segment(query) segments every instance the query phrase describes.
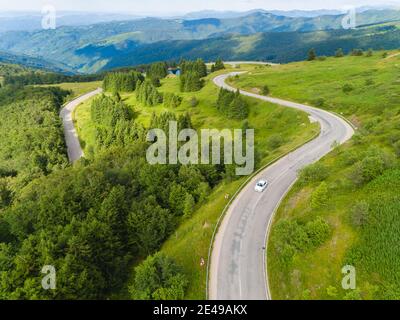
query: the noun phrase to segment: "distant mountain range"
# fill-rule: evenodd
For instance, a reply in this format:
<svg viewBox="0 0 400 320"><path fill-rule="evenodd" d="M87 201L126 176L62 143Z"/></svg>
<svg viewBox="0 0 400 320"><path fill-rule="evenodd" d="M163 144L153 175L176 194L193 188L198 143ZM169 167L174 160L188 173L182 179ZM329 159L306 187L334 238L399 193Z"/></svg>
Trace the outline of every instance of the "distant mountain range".
<svg viewBox="0 0 400 320"><path fill-rule="evenodd" d="M103 13L70 12L69 12L59 12L57 15L57 26L76 26L96 24L96 23L137 19L142 17L134 15L113 13L109 14ZM42 29L42 24L41 26L43 15L39 12L0 12L0 32L13 31L33 31Z"/></svg>
<svg viewBox="0 0 400 320"><path fill-rule="evenodd" d="M164 60L196 59L200 57L208 61L214 61L219 57L227 61L266 61L282 63L305 60L310 49L315 48L319 56L333 56L338 48L342 48L346 54L357 48L365 50L372 49L378 50L383 49L400 49L400 24L390 23L360 28L355 30L337 30L306 32L287 32L279 33L275 32L261 33L250 35L229 35L217 38L199 40L173 41L166 41L148 44L135 48L128 49L120 54L108 57L107 62L102 68L103 70Z"/></svg>
<svg viewBox="0 0 400 320"><path fill-rule="evenodd" d="M258 12L261 13L270 13L274 15L289 17L297 18L298 17L316 17L324 15L339 15L344 12L337 10L314 10L310 11L298 10L285 11L279 10L271 10L271 11L259 9L252 10L243 12L231 11L218 11L208 10L189 13L179 18L190 20L188 19L195 19L214 18L221 19L236 18L245 16L253 14Z"/></svg>
<svg viewBox="0 0 400 320"><path fill-rule="evenodd" d="M371 31L374 41L361 41L359 46L356 40L369 37L363 30L342 30L343 14L330 14L326 11L313 12L304 17L302 11L291 12L287 16L257 10L246 15L233 16L239 13L229 12L218 13L226 18L218 18L211 12L202 12L179 18L164 19L160 18L148 18L106 22L77 26L61 26L54 30L18 31L9 31L2 34L0 40L0 51L15 55L31 56L38 61L51 61L47 64L82 73L95 72L111 68L171 59L178 60L183 57L201 57L208 60L219 56L228 59L239 58L243 59L272 60L278 62L285 62L305 57L303 51L318 43L329 42L329 54L341 44L345 48L369 45L375 48L377 43L383 48L394 46L387 37L388 33L397 38L397 30L395 26L386 27L378 26ZM391 9L377 10L360 10L357 16L358 25L371 25L400 20L400 11ZM381 30L384 40L374 39L376 30ZM208 18L193 19L203 15Z"/></svg>
<svg viewBox="0 0 400 320"><path fill-rule="evenodd" d="M74 70L64 64L35 57L33 57L21 54L15 54L13 53L0 51L0 63L15 64L32 68L39 69L56 72L68 74L75 74Z"/></svg>

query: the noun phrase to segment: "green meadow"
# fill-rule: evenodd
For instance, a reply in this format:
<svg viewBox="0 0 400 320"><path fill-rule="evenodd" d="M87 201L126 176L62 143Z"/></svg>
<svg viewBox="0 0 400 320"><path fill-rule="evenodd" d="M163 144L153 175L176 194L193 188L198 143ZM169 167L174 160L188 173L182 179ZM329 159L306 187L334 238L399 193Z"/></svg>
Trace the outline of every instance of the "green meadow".
<svg viewBox="0 0 400 320"><path fill-rule="evenodd" d="M259 68L237 78L229 79L232 84L250 91L260 92L265 85L270 89L270 95L312 105L339 113L351 121L358 128L351 142L337 148L318 163L303 171L298 181L283 202L275 217L268 243L268 272L271 292L273 299L400 299L400 251L399 247L400 211L399 157L400 153L400 57L398 51L386 52L373 52L372 56L350 56ZM330 238L317 247L309 246L305 225L318 216L330 225ZM353 290L344 290L341 283L344 276L341 268L349 264L356 268L357 289Z"/></svg>

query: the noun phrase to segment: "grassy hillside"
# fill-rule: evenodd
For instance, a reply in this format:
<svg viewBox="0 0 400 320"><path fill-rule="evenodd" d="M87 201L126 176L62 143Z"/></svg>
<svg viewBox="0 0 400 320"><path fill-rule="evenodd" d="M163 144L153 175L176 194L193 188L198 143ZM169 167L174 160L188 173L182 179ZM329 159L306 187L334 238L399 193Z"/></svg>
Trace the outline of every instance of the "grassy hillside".
<svg viewBox="0 0 400 320"><path fill-rule="evenodd" d="M399 276L400 272L398 239L400 205L399 200L400 110L399 102L400 92L399 68L400 58L397 51L385 53L375 51L372 56L330 58L324 61L303 62L261 69L231 81L236 85L251 91L257 91L265 85L269 86L271 95L309 104L343 114L359 128L351 142L336 149L317 164L310 167L302 173L299 180L284 201L276 215L269 240L268 261L269 277L273 298L278 299L400 299ZM316 246L307 242L307 223L319 216L330 224L330 238ZM357 274L357 290L343 291L341 284L343 276L341 269L346 265L355 266Z"/></svg>
<svg viewBox="0 0 400 320"><path fill-rule="evenodd" d="M226 178L209 193L207 202L197 205L191 217L182 220L181 224L162 248L162 252L175 259L182 266L189 281L189 287L186 295L188 299L205 299L206 267L200 264L202 258L207 259L211 236L217 221L223 209L227 203L226 194L233 195L245 179L233 180ZM249 127L255 128L258 166L265 164L315 135L318 130L317 124L310 124L308 117L303 113L251 99L246 99L250 105ZM177 114L190 113L195 129L208 128L241 128L243 125L242 121L225 119L215 107L218 90L211 80L216 74L206 77L206 85L202 90L192 93L179 93L179 78L165 78L159 90L164 93L169 92L178 93L183 99L182 105L175 109L167 108L162 105L151 107L146 107L137 102L135 94L121 94L123 101L132 107L136 114L136 121L148 127L152 113L160 114L166 111L172 112ZM96 130L90 115L91 105L90 101L78 107L75 114L76 123L86 154L90 157L95 155L95 148ZM279 136L281 142L280 146L271 146L271 138ZM194 96L200 103L194 107L190 106L190 101ZM253 70L252 66L247 68Z"/></svg>
<svg viewBox="0 0 400 320"><path fill-rule="evenodd" d="M71 91L72 93L69 97L69 99L72 99L101 87L102 85L102 81L94 81L92 82L72 82L62 83L50 85L42 85L42 87L58 87L62 89L67 91Z"/></svg>

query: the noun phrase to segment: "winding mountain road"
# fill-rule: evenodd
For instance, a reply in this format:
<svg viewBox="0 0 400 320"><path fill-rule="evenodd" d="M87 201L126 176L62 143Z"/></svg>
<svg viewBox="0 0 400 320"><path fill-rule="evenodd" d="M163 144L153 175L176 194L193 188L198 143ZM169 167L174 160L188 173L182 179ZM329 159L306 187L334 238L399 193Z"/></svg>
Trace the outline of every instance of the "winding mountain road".
<svg viewBox="0 0 400 320"><path fill-rule="evenodd" d="M213 300L260 300L271 299L268 287L266 271L266 241L274 213L282 200L297 179L298 172L304 167L317 161L330 152L335 142L342 144L353 136L354 131L350 124L338 116L329 112L309 106L276 98L268 97L244 91L239 91L244 95L283 106L297 109L306 112L314 119L320 123L321 131L320 135L315 139L282 158L255 176L239 194L230 206L223 219L214 240L210 264L208 290L209 298ZM227 78L240 73L239 71L215 77L214 83L218 86L232 91L236 89L224 83ZM269 187L261 194L254 191L255 183L262 178L267 179L270 183Z"/></svg>
<svg viewBox="0 0 400 320"><path fill-rule="evenodd" d="M60 113L62 120L64 128L64 132L68 153L69 162L73 163L80 159L84 154L80 144L79 138L74 125L72 115L77 106L94 96L101 93L103 89L99 88L98 89L83 95L73 100L64 106Z"/></svg>

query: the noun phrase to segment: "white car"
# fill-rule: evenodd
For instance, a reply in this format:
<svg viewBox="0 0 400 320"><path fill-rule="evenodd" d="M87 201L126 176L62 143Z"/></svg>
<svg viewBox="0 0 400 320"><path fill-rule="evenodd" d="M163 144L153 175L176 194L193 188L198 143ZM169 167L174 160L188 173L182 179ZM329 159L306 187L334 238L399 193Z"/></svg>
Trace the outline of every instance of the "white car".
<svg viewBox="0 0 400 320"><path fill-rule="evenodd" d="M256 192L260 192L260 193L264 191L268 186L268 181L264 180L260 180L256 185L255 190Z"/></svg>

